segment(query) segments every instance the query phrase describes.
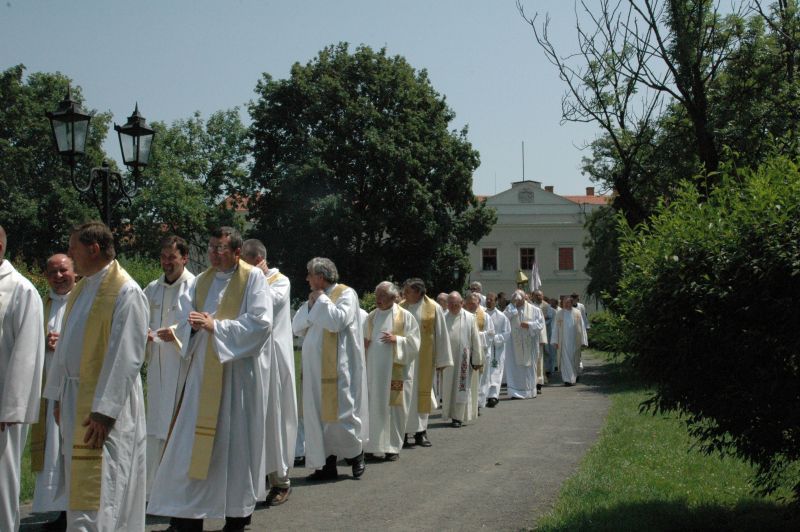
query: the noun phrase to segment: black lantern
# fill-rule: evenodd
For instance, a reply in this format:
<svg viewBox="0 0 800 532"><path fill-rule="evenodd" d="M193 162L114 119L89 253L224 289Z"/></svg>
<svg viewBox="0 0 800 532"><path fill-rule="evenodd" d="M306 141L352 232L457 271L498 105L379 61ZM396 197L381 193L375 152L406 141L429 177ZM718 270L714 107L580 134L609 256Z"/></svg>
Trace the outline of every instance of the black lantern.
<svg viewBox="0 0 800 532"><path fill-rule="evenodd" d="M134 175L138 174L140 167L144 167L148 164L152 142L154 135L154 130L147 127L146 120L139 112L137 102L133 114L129 116L126 124L122 126L115 124L114 128L118 133L121 150L124 164L133 168Z"/></svg>
<svg viewBox="0 0 800 532"><path fill-rule="evenodd" d="M85 153L85 147L89 132L90 115L83 110L78 102L72 100L70 87L68 87L67 93L54 112L47 112L46 115L50 122L56 149L70 164L71 172L74 172L76 156Z"/></svg>

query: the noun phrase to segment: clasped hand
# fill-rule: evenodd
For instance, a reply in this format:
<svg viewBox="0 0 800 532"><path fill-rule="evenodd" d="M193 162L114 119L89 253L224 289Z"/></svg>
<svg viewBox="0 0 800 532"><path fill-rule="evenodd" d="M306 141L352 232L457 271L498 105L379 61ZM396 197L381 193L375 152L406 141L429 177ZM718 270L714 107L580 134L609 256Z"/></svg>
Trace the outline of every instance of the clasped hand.
<svg viewBox="0 0 800 532"><path fill-rule="evenodd" d="M209 312L201 312L191 311L188 320L193 330L197 331L203 329L211 333L214 333L214 318Z"/></svg>

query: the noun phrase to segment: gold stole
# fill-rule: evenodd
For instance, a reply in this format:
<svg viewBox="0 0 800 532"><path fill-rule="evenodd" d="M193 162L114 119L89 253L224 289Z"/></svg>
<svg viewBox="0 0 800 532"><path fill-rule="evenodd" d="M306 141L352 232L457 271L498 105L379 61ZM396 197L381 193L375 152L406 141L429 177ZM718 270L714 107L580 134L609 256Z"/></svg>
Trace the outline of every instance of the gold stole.
<svg viewBox="0 0 800 532"><path fill-rule="evenodd" d="M418 413L432 413L432 399L433 373L435 364L434 357L435 326L436 316L436 308L438 304L427 296L423 296L420 311L420 348L418 357L419 371L418 376L419 380L418 397ZM403 306L408 307L408 303L404 301Z"/></svg>
<svg viewBox="0 0 800 532"><path fill-rule="evenodd" d="M33 424L31 431L31 442L30 446L31 456L31 471L35 473L43 471L44 459L44 452L46 436L46 420L47 400L42 398L40 402L39 417L37 423ZM52 301L49 294L43 297L44 311L44 333L46 341L48 331L47 326L52 305ZM46 372L42 372L42 389L44 389L46 378Z"/></svg>
<svg viewBox="0 0 800 532"><path fill-rule="evenodd" d="M189 472L189 478L199 480L206 479L210 464L222 396L223 378L223 366L215 352L213 335L209 334L205 352L202 381ZM239 314L248 279L252 266L240 260L238 266L225 290L214 316L215 320L224 320L235 319ZM198 312L202 312L210 287L215 277L216 269L211 267L198 277L195 293L194 307Z"/></svg>
<svg viewBox="0 0 800 532"><path fill-rule="evenodd" d="M403 372L404 366L393 362L390 386L389 406L403 406L403 383L404 385ZM398 306L393 319L392 335L397 336L404 337L405 319L402 311ZM373 330L375 312L373 309L368 318L368 338L371 342ZM396 342L393 346L393 356L396 356L397 347Z"/></svg>
<svg viewBox="0 0 800 532"><path fill-rule="evenodd" d="M85 418L91 413L95 392L108 346L115 303L122 286L130 280L130 275L115 261L111 262L108 270L99 287L86 320L81 357L75 423L73 431L69 510L99 511L100 504L102 471L102 449L92 449L83 442L85 429L82 425ZM85 280L81 280L70 293L62 322L66 324L73 306L85 286Z"/></svg>
<svg viewBox="0 0 800 532"><path fill-rule="evenodd" d="M321 375L322 397L322 407L321 418L323 422L337 422L339 413L338 396L338 332L323 330L322 337L322 370ZM332 291L329 296L334 306L339 298L348 287L340 282Z"/></svg>
<svg viewBox="0 0 800 532"><path fill-rule="evenodd" d="M486 316L484 311L482 307L478 306L476 313L477 324L479 332L484 332Z"/></svg>

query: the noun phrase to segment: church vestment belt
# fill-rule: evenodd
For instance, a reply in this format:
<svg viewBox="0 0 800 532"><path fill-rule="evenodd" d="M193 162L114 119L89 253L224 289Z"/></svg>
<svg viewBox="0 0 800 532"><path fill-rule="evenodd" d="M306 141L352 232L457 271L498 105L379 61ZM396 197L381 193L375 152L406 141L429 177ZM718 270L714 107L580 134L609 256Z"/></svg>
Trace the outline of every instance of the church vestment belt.
<svg viewBox="0 0 800 532"><path fill-rule="evenodd" d="M207 478L216 432L217 423L222 396L223 378L223 367L215 350L213 336L209 334L204 358L203 373L196 424L189 471L189 478L201 480ZM238 266L226 289L214 315L216 320L226 320L235 319L239 314L246 288L251 266L240 260ZM213 266L198 276L195 294L194 308L201 312L204 307L206 298L217 271Z"/></svg>
<svg viewBox="0 0 800 532"><path fill-rule="evenodd" d="M30 446L31 454L31 471L34 473L42 472L44 465L44 452L46 436L46 416L47 400L41 399L40 405L38 422L32 425L31 432L31 442ZM46 339L48 331L48 321L52 306L52 300L49 294L43 297L44 311L44 333ZM46 372L42 371L42 388L43 390L46 378Z"/></svg>
<svg viewBox="0 0 800 532"><path fill-rule="evenodd" d="M420 348L418 357L419 371L418 376L419 380L418 395L418 413L424 414L432 412L432 400L431 400L433 381L436 308L438 304L427 296L423 296L420 311Z"/></svg>
<svg viewBox="0 0 800 532"><path fill-rule="evenodd" d="M390 384L389 406L403 406L403 387L404 381L403 374L404 366L393 362ZM405 337L405 319L404 314L399 308L394 312L392 334L395 336ZM368 339L372 339L375 311L373 309L368 318ZM393 357L396 356L397 344L393 344Z"/></svg>
<svg viewBox="0 0 800 532"><path fill-rule="evenodd" d="M82 423L91 412L95 391L108 347L112 324L112 319L117 297L123 285L132 279L116 260L111 263L105 276L101 282L87 317L82 347L75 421L73 432L69 510L98 511L100 506L103 449L93 449L83 442L85 431ZM62 323L66 324L72 308L85 286L85 280L81 280L70 293Z"/></svg>
<svg viewBox="0 0 800 532"><path fill-rule="evenodd" d="M338 422L339 407L338 396L338 345L339 333L335 331L323 330L322 337L322 372L321 376L322 408L321 418L323 422ZM329 297L334 305L348 287L340 283L330 292Z"/></svg>

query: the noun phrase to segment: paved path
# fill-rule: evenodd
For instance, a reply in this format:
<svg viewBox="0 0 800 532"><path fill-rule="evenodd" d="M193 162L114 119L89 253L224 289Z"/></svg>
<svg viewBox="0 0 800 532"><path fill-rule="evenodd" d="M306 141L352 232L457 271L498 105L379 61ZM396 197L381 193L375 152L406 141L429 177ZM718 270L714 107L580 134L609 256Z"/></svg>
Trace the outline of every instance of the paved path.
<svg viewBox="0 0 800 532"><path fill-rule="evenodd" d="M600 361L585 356L585 374L576 387L546 386L542 395L532 400L502 400L495 409L484 409L482 416L472 424L456 430L443 422L438 414L432 417L428 433L434 447L403 450L397 463L368 463L364 477L357 481L350 478L350 467L340 463L340 481L312 485L304 480L311 470L295 469L291 471L293 491L288 502L280 507L256 509L250 530L516 530L533 528L538 517L552 509L562 483L575 471L580 460L596 439L604 423L609 403L605 388L604 369ZM164 530L168 521L151 516L147 530ZM42 521L35 516L24 518L22 530L36 530L34 523ZM220 520L206 520L206 530L220 530L224 523Z"/></svg>

